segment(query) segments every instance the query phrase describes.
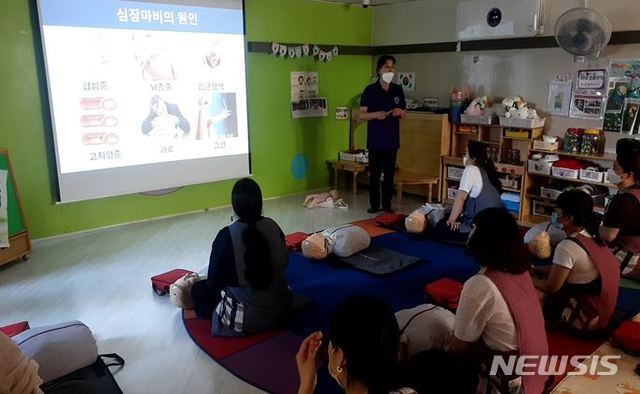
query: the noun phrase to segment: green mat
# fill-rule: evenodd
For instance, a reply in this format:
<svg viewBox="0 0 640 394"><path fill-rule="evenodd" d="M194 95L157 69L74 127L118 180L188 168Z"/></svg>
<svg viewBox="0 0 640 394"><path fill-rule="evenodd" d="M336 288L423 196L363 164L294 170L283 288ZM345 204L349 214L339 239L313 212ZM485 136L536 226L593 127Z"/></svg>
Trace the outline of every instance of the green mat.
<svg viewBox="0 0 640 394"><path fill-rule="evenodd" d="M640 290L640 282L634 280L623 278L621 278L620 287L623 288L629 289Z"/></svg>

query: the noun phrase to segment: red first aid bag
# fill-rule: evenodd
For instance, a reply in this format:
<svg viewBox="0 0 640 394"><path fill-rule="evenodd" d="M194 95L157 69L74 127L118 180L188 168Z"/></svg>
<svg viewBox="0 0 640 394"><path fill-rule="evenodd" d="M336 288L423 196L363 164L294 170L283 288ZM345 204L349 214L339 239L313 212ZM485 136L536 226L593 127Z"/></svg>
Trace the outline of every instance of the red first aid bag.
<svg viewBox="0 0 640 394"><path fill-rule="evenodd" d="M154 276L151 278L152 286L153 291L157 294L162 296L169 293L170 285L172 284L185 275L192 273L192 271L181 269L175 269L165 273Z"/></svg>
<svg viewBox="0 0 640 394"><path fill-rule="evenodd" d="M463 287L463 283L447 278L443 278L435 282L428 284L425 288L425 296L426 300L434 304L453 310L457 309Z"/></svg>
<svg viewBox="0 0 640 394"><path fill-rule="evenodd" d="M387 213L383 213L376 217L376 223L381 226L394 229L400 227L404 226L406 216L402 214Z"/></svg>
<svg viewBox="0 0 640 394"><path fill-rule="evenodd" d="M615 346L634 356L640 355L640 322L632 321L625 321L615 330L611 343Z"/></svg>
<svg viewBox="0 0 640 394"><path fill-rule="evenodd" d="M302 242L310 235L302 232L297 232L285 236L285 240L286 244L288 250L293 251L300 251Z"/></svg>

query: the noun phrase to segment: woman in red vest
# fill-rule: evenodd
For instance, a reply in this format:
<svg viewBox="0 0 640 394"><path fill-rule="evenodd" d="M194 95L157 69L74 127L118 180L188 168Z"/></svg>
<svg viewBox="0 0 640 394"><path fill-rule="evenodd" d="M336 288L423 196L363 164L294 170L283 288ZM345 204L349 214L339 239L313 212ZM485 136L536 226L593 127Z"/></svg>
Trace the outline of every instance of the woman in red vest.
<svg viewBox="0 0 640 394"><path fill-rule="evenodd" d="M535 280L536 287L545 294L545 315L548 321L560 322L579 332L585 333L603 330L607 327L613 314L617 300L619 281L619 265L611 250L598 238L598 223L593 211L592 197L579 190L572 190L561 193L556 202L556 209L552 220L563 226L568 238L559 243L555 251L552 264L548 270L548 277Z"/></svg>
<svg viewBox="0 0 640 394"><path fill-rule="evenodd" d="M516 374L491 376L487 373L498 356L543 356L549 354L542 312L529 271L530 263L515 220L507 210L500 208L488 208L478 213L474 219L474 225L467 244L467 251L481 267L480 272L465 282L456 314L453 335L449 345L449 352L460 356L467 360L475 360L475 364L480 366L480 376L490 388L489 392L512 392L513 387L519 387L526 394L538 394L543 392L548 377L537 374L520 376ZM530 372L539 370L536 365Z"/></svg>
<svg viewBox="0 0 640 394"><path fill-rule="evenodd" d="M604 216L603 223L599 230L600 238L609 244L620 264L622 275L640 281L640 267L638 263L640 256L640 186L638 182L640 178L640 140L626 138L618 141L616 147L617 158L613 168L609 170L609 182L617 186L618 192L611 201Z"/></svg>

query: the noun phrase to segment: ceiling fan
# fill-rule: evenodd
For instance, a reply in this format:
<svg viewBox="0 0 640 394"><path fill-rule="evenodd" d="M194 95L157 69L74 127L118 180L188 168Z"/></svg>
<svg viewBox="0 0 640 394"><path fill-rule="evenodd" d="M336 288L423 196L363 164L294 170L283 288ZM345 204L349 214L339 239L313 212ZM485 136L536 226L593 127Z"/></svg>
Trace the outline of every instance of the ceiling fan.
<svg viewBox="0 0 640 394"><path fill-rule="evenodd" d="M358 5L366 9L366 8L380 6L385 5L398 4L418 1L420 0L314 0L317 1L331 3L344 4L348 6L354 5Z"/></svg>

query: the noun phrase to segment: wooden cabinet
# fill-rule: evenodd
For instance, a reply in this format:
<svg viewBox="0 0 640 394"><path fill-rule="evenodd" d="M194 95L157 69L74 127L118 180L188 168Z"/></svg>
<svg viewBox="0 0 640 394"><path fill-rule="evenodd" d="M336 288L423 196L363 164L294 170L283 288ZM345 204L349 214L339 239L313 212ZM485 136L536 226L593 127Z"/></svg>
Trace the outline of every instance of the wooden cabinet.
<svg viewBox="0 0 640 394"><path fill-rule="evenodd" d="M489 156L493 156L495 164L505 192L511 194L513 204L505 204L516 218L520 220L530 211L531 200L524 197L525 191L529 189L529 180L525 172L526 162L534 140L540 138L543 134L542 128L512 130L512 128L495 125L458 124L453 126L452 156L444 156L442 160L444 166L441 199L445 204L452 204L459 185L463 169L463 157L469 140L481 141L486 144Z"/></svg>
<svg viewBox="0 0 640 394"><path fill-rule="evenodd" d="M447 114L436 114L413 112L408 112L406 117L400 123L400 148L398 152L397 163L398 170L402 172L408 172L428 177L436 177L441 178L442 170L441 156L450 154L451 138L451 132ZM418 186L405 186L404 191L423 196L427 195L426 188ZM441 180L437 186L436 196L441 195Z"/></svg>

